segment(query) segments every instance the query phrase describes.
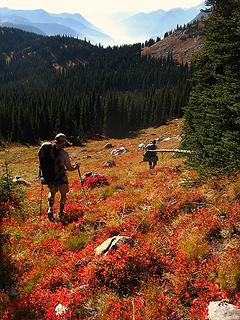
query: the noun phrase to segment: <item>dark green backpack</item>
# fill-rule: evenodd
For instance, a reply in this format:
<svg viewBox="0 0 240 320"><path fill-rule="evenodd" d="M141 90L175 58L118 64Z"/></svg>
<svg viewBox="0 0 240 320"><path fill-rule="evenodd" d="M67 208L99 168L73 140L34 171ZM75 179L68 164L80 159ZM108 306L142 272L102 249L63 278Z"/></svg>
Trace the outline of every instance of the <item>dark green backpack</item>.
<svg viewBox="0 0 240 320"><path fill-rule="evenodd" d="M146 162L150 162L148 161L154 162L158 160L158 158L156 152L153 151L157 149L155 144L149 144L146 146L146 150L143 156L143 161Z"/></svg>
<svg viewBox="0 0 240 320"><path fill-rule="evenodd" d="M39 156L40 170L41 171L40 175L40 179L42 184L49 184L53 183L56 179L56 175L57 169L56 167L59 163L59 151L56 147L55 145L50 142L46 142L41 145L38 155Z"/></svg>

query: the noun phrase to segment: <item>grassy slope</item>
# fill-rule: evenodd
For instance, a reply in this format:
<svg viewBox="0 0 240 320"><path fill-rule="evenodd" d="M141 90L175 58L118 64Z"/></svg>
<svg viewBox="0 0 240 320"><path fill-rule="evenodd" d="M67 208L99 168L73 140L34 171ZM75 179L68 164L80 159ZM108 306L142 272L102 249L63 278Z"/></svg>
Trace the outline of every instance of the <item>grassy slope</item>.
<svg viewBox="0 0 240 320"><path fill-rule="evenodd" d="M160 154L157 168L150 171L147 164L142 162L142 151L137 150L138 144L164 135L172 139L158 143L159 148L176 148L179 144L179 136L183 124L180 118L162 127L142 131L136 137L120 140L87 141L84 147L73 147L68 149L72 160L80 162L82 174L88 171L99 173L108 179L110 185L86 190L90 203L86 203L80 186L77 172L69 173L71 192L69 192L66 218L76 218L73 222L63 225L59 222L49 223L46 216L47 202L47 191L45 186L43 193L43 214L39 214L41 188L36 179L38 173L37 152L38 148L14 146L7 151L0 151L1 170L5 158L9 163L9 167L13 175L20 175L32 183L31 188L24 188L26 196L21 210L13 210L3 221L2 232L6 238L3 257L8 256L14 266L11 276L12 286L16 288L20 297L9 302L6 292L0 291L0 298L3 302L0 311L2 318L4 308L8 310L7 319L55 319L55 306L60 303L69 308L60 319L70 319L69 311L73 311L72 319L206 319L206 307L209 301L225 298L239 305L240 273L240 218L239 177L215 179L200 181L195 173L184 168L182 159L173 157L170 153ZM135 248L124 245L118 250L104 257L96 257L93 250L106 239L117 234L131 236L140 244ZM117 165L112 168L103 168L104 161L112 159L111 150L102 148L109 141L117 147L123 146L129 149L128 153L113 158Z"/></svg>

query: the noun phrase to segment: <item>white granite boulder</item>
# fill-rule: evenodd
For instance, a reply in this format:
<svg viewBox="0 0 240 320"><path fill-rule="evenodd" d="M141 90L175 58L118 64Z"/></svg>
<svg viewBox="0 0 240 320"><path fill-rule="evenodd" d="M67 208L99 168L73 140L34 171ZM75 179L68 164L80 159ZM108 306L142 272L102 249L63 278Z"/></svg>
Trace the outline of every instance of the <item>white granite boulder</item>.
<svg viewBox="0 0 240 320"><path fill-rule="evenodd" d="M111 155L115 156L123 154L127 152L128 151L127 148L123 147L119 147L121 148L117 148L111 151Z"/></svg>
<svg viewBox="0 0 240 320"><path fill-rule="evenodd" d="M116 236L109 238L106 240L94 250L97 255L104 253L106 255L109 251L113 249L117 249L118 246L122 244L128 244L132 246L136 245L136 241L134 240L130 237L124 236L119 236Z"/></svg>
<svg viewBox="0 0 240 320"><path fill-rule="evenodd" d="M220 300L222 301L213 301L209 303L208 308L208 320L240 320L240 309L224 300Z"/></svg>
<svg viewBox="0 0 240 320"><path fill-rule="evenodd" d="M55 313L57 317L60 316L62 316L68 309L68 308L64 306L60 303L55 307Z"/></svg>
<svg viewBox="0 0 240 320"><path fill-rule="evenodd" d="M142 143L141 142L138 146L138 150L144 150L146 146L146 144Z"/></svg>

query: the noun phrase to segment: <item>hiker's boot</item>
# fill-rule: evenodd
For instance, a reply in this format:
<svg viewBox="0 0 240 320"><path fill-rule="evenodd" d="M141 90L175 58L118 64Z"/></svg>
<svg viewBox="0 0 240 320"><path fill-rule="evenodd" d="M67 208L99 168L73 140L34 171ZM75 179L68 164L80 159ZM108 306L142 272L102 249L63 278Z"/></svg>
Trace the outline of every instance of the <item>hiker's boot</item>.
<svg viewBox="0 0 240 320"><path fill-rule="evenodd" d="M53 222L54 221L54 217L53 213L54 215L53 209L54 203L54 199L50 198L48 198L48 208L49 206L48 211L48 217L49 221Z"/></svg>
<svg viewBox="0 0 240 320"><path fill-rule="evenodd" d="M47 211L53 211L54 201L54 199L50 198L48 200L48 204L49 210Z"/></svg>
<svg viewBox="0 0 240 320"><path fill-rule="evenodd" d="M49 207L48 212L48 218L50 222L53 222L54 221L53 208L51 207Z"/></svg>

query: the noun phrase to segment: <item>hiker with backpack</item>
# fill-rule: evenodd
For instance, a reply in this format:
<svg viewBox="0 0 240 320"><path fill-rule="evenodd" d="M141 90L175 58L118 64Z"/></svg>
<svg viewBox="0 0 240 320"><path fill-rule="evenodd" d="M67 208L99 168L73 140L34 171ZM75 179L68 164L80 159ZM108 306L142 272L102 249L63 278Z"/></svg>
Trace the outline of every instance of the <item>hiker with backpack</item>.
<svg viewBox="0 0 240 320"><path fill-rule="evenodd" d="M143 156L143 161L149 163L149 168L153 170L156 165L158 160L157 152L155 151L153 151L157 149L156 142L156 140L153 140L152 142L145 147L145 151L146 150Z"/></svg>
<svg viewBox="0 0 240 320"><path fill-rule="evenodd" d="M53 209L55 198L55 196L58 191L60 192L59 213L59 220L61 220L64 212L64 208L66 200L66 196L69 190L68 181L66 171L71 171L79 169L79 166L76 162L73 166L71 163L68 152L64 150L65 144L70 144L67 140L65 134L60 133L55 136L55 143L46 142L42 144L39 151L40 173L40 179L42 184L47 184L49 189L48 202L48 217L50 221L54 221L54 213Z"/></svg>

